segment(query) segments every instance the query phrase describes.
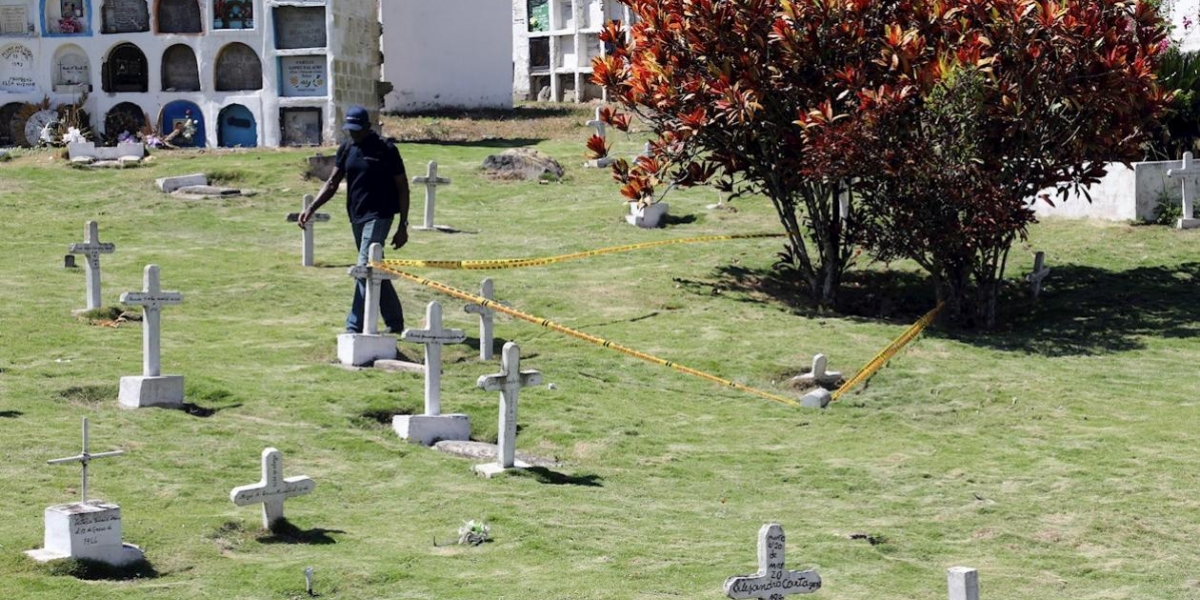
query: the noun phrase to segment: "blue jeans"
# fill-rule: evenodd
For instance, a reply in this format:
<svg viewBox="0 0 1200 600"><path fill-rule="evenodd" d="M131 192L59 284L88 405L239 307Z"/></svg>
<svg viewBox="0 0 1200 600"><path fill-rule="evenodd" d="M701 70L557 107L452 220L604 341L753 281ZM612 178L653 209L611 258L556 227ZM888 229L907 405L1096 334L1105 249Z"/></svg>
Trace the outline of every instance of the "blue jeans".
<svg viewBox="0 0 1200 600"><path fill-rule="evenodd" d="M393 218L371 220L362 224L352 224L355 242L359 249L358 265L366 265L369 261L369 246L374 243L386 244ZM381 282L380 305L380 312L386 326L393 332L399 334L404 328L403 311L398 297L390 281L385 280ZM363 279L357 279L351 309L347 316L345 327L347 331L362 332L363 328L366 285Z"/></svg>

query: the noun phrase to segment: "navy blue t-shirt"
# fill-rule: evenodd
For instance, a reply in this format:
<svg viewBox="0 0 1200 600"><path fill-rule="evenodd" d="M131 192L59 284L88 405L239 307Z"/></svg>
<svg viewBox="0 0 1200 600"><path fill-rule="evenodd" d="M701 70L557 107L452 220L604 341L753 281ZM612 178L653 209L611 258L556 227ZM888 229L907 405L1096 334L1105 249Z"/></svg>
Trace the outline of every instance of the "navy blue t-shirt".
<svg viewBox="0 0 1200 600"><path fill-rule="evenodd" d="M361 224L378 218L391 218L400 211L399 194L396 185L395 177L399 176L407 179L405 168L399 152L395 145L383 140L377 133L371 132L358 142L346 141L339 146L336 156L336 167L344 173L347 183L347 211L352 224Z"/></svg>

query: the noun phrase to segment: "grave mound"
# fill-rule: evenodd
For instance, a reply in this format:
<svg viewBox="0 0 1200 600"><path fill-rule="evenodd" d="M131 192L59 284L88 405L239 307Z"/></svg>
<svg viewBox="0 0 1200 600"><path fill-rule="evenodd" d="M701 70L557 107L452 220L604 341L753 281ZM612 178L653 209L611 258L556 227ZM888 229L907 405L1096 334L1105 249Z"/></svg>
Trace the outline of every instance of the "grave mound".
<svg viewBox="0 0 1200 600"><path fill-rule="evenodd" d="M489 176L499 179L539 180L547 178L556 180L562 178L564 171L561 165L553 158L532 148L513 148L496 155L490 155L484 161L482 166Z"/></svg>

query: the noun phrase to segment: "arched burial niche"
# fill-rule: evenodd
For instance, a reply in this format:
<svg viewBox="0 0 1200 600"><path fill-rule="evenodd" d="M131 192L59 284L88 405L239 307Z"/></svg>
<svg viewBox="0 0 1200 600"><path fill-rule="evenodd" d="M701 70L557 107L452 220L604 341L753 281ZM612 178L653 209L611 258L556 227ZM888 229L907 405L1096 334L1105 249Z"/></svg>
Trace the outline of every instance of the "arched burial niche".
<svg viewBox="0 0 1200 600"><path fill-rule="evenodd" d="M147 60L143 52L135 45L131 43L122 43L111 49L104 63L102 73L102 89L109 93L136 92L148 92L148 67Z"/></svg>
<svg viewBox="0 0 1200 600"><path fill-rule="evenodd" d="M215 90L220 91L240 91L259 90L263 88L261 62L257 54L248 45L241 43L231 43L222 48L216 60L215 69Z"/></svg>
<svg viewBox="0 0 1200 600"><path fill-rule="evenodd" d="M130 102L122 102L110 109L104 119L104 136L106 141L111 144L116 144L124 133L135 137L145 129L147 124L146 115L142 107Z"/></svg>
<svg viewBox="0 0 1200 600"><path fill-rule="evenodd" d="M213 29L254 29L253 0L216 0L214 7L214 14Z"/></svg>
<svg viewBox="0 0 1200 600"><path fill-rule="evenodd" d="M90 74L90 61L82 48L73 44L68 44L60 47L56 50L51 67L51 78L54 91L60 93L89 91L91 83Z"/></svg>
<svg viewBox="0 0 1200 600"><path fill-rule="evenodd" d="M36 91L35 67L34 54L29 48L22 44L14 43L0 46L0 92L6 92L23 93Z"/></svg>
<svg viewBox="0 0 1200 600"><path fill-rule="evenodd" d="M206 131L203 114L197 105L188 101L179 100L171 102L163 107L160 117L160 131L164 140L178 147L206 147ZM190 119L194 130L190 140L178 135L171 139L171 133L182 128Z"/></svg>
<svg viewBox="0 0 1200 600"><path fill-rule="evenodd" d="M13 126L19 111L24 107L23 103L15 102L0 106L0 147L6 147L16 145L16 138L13 133Z"/></svg>
<svg viewBox="0 0 1200 600"><path fill-rule="evenodd" d="M182 44L175 44L164 51L161 70L162 91L173 92L197 91L201 90L197 60L194 52L189 46Z"/></svg>
<svg viewBox="0 0 1200 600"><path fill-rule="evenodd" d="M90 36L91 0L41 0L41 7L44 20L43 26L45 34L50 37L76 35Z"/></svg>
<svg viewBox="0 0 1200 600"><path fill-rule="evenodd" d="M218 145L222 147L254 147L258 146L257 122L252 112L244 106L239 104L233 104L221 109L218 118L219 123L218 130Z"/></svg>
<svg viewBox="0 0 1200 600"><path fill-rule="evenodd" d="M156 12L157 28L158 33L202 33L203 29L201 9L198 0L158 0Z"/></svg>
<svg viewBox="0 0 1200 600"><path fill-rule="evenodd" d="M101 33L108 34L142 32L149 31L150 18L146 0L103 0L101 7Z"/></svg>

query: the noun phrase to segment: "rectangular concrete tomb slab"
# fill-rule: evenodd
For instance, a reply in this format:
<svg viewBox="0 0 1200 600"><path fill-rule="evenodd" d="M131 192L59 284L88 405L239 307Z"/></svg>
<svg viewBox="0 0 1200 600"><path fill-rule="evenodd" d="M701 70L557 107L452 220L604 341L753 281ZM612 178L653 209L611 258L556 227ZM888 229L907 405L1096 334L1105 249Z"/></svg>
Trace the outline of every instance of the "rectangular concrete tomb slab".
<svg viewBox="0 0 1200 600"><path fill-rule="evenodd" d="M785 569L785 545L786 539L781 525L774 523L762 525L759 532L758 547L759 572L749 576L736 576L728 578L723 586L728 598L739 599L755 598L762 600L777 600L789 595L812 593L821 588L821 579L815 570L803 571L790 571Z"/></svg>
<svg viewBox="0 0 1200 600"><path fill-rule="evenodd" d="M202 173L160 178L156 179L156 185L163 193L170 193L185 187L198 186L204 186L208 185L208 180L206 175Z"/></svg>
<svg viewBox="0 0 1200 600"><path fill-rule="evenodd" d="M144 554L137 547L122 543L121 512L118 505L104 502L81 502L48 507L45 511L44 545L42 549L26 551L27 555L41 562L66 558L95 560L116 566L126 565L142 559Z"/></svg>
<svg viewBox="0 0 1200 600"><path fill-rule="evenodd" d="M397 341L395 336L384 334L362 334L344 333L338 335L337 352L339 361L342 365L351 366L369 366L377 360L394 360L397 356Z"/></svg>

